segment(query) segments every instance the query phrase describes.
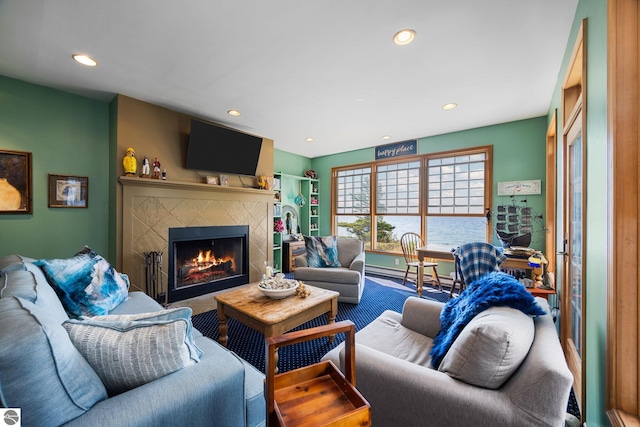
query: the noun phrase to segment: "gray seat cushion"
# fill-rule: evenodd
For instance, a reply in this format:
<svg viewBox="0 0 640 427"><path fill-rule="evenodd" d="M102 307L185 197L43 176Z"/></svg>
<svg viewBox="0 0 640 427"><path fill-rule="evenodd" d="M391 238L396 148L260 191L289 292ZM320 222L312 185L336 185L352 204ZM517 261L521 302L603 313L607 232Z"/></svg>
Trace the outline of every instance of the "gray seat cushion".
<svg viewBox="0 0 640 427"><path fill-rule="evenodd" d="M237 360L243 364L244 370L244 394L245 420L247 426L253 426L260 425L264 422L266 411L266 405L264 395L264 375L254 367L232 352L206 337L200 337L195 339L195 343L204 353L210 357L223 352L227 352L233 355Z"/></svg>
<svg viewBox="0 0 640 427"><path fill-rule="evenodd" d="M401 325L402 314L389 310L387 310L372 322L357 333L357 344L366 346L400 359L431 369L431 359L429 353L433 339L405 327Z"/></svg>
<svg viewBox="0 0 640 427"><path fill-rule="evenodd" d="M295 279L305 282L330 282L355 285L359 284L361 277L359 272L340 267L341 268L324 268L300 267L295 270L294 275Z"/></svg>

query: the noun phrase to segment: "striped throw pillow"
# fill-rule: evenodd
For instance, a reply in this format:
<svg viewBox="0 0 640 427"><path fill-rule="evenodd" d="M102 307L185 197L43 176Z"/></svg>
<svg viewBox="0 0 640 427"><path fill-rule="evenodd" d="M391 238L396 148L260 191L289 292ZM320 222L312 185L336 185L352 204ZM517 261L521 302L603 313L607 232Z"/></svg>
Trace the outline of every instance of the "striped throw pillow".
<svg viewBox="0 0 640 427"><path fill-rule="evenodd" d="M84 357L101 379L110 396L115 395L147 383L193 364L199 362L201 353L193 341L190 309L174 309L149 314L141 320L140 315L102 316L69 320L63 323L74 345Z"/></svg>

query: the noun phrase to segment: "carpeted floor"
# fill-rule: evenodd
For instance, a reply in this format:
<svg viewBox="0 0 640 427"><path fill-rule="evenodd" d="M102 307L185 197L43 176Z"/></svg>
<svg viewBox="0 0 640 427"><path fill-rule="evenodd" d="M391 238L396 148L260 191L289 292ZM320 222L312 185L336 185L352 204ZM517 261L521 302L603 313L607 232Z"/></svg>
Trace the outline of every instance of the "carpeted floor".
<svg viewBox="0 0 640 427"><path fill-rule="evenodd" d="M408 297L417 296L413 283L401 287L401 280L368 275L366 281L361 301L358 305L343 303L339 303L336 321L347 320L353 321L357 331L361 329L375 319L385 310L402 311L403 304ZM263 373L265 371L264 350L264 337L259 333L233 319L229 319L228 326L228 348L250 363ZM279 352L279 365L280 373L318 362L330 350L339 344L344 339L342 333L336 337L333 344L329 344L327 339L321 339L298 344L282 348ZM214 310L193 316L193 325L205 335L215 340L219 338L218 323L216 311ZM450 298L447 288L442 292L425 284L423 298L446 302ZM303 329L326 324L326 317L321 316L302 325L295 329ZM579 409L572 391L568 404L568 412L579 417Z"/></svg>
<svg viewBox="0 0 640 427"><path fill-rule="evenodd" d="M396 280L367 276L361 302L357 305L345 303L339 303L336 321L347 320L353 321L357 331L361 329L375 319L385 310L392 310L401 312L405 300L411 296L418 296L412 283L404 287ZM264 337L259 333L233 319L229 319L228 326L228 348L264 373ZM323 355L343 341L343 335L339 334L331 345L326 339L321 339L298 344L283 348L279 352L279 366L280 372L284 372L311 364L319 362ZM219 337L217 316L215 310L193 316L193 325L205 335L215 340ZM441 292L426 285L422 297L445 302L450 298L447 292ZM302 325L295 329L303 329L326 324L326 316L321 316Z"/></svg>

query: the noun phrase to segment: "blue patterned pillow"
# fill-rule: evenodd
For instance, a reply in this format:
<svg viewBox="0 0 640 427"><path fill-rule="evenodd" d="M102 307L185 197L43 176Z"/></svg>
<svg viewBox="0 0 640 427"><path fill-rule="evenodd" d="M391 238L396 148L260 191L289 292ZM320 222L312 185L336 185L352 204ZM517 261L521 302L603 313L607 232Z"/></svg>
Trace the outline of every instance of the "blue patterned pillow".
<svg viewBox="0 0 640 427"><path fill-rule="evenodd" d="M74 316L92 315L104 315L117 306L128 297L129 281L126 275L118 273L105 259L90 248L86 246L73 257L68 259L39 260L35 262L43 271L48 281L56 291L67 312Z"/></svg>
<svg viewBox="0 0 640 427"><path fill-rule="evenodd" d="M328 267L339 267L341 266L338 260L337 241L336 236L304 236L307 256L307 263L309 267L323 268Z"/></svg>

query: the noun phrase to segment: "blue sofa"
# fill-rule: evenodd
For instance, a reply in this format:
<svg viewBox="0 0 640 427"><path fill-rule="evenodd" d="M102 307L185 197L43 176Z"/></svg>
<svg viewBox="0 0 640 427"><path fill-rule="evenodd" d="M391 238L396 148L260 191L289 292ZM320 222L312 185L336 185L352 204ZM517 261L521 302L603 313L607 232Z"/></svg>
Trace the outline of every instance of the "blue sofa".
<svg viewBox="0 0 640 427"><path fill-rule="evenodd" d="M194 342L203 353L198 362L152 381L116 395L108 395L99 378L84 358L75 348L62 324L69 318L57 295L46 279L41 269L31 259L12 255L0 258L0 405L6 408L21 408L22 426L60 425L71 426L144 426L153 427L162 425L207 426L265 426L264 375L232 352L194 330ZM108 314L135 314L163 310L161 306L142 292L134 292Z"/></svg>

